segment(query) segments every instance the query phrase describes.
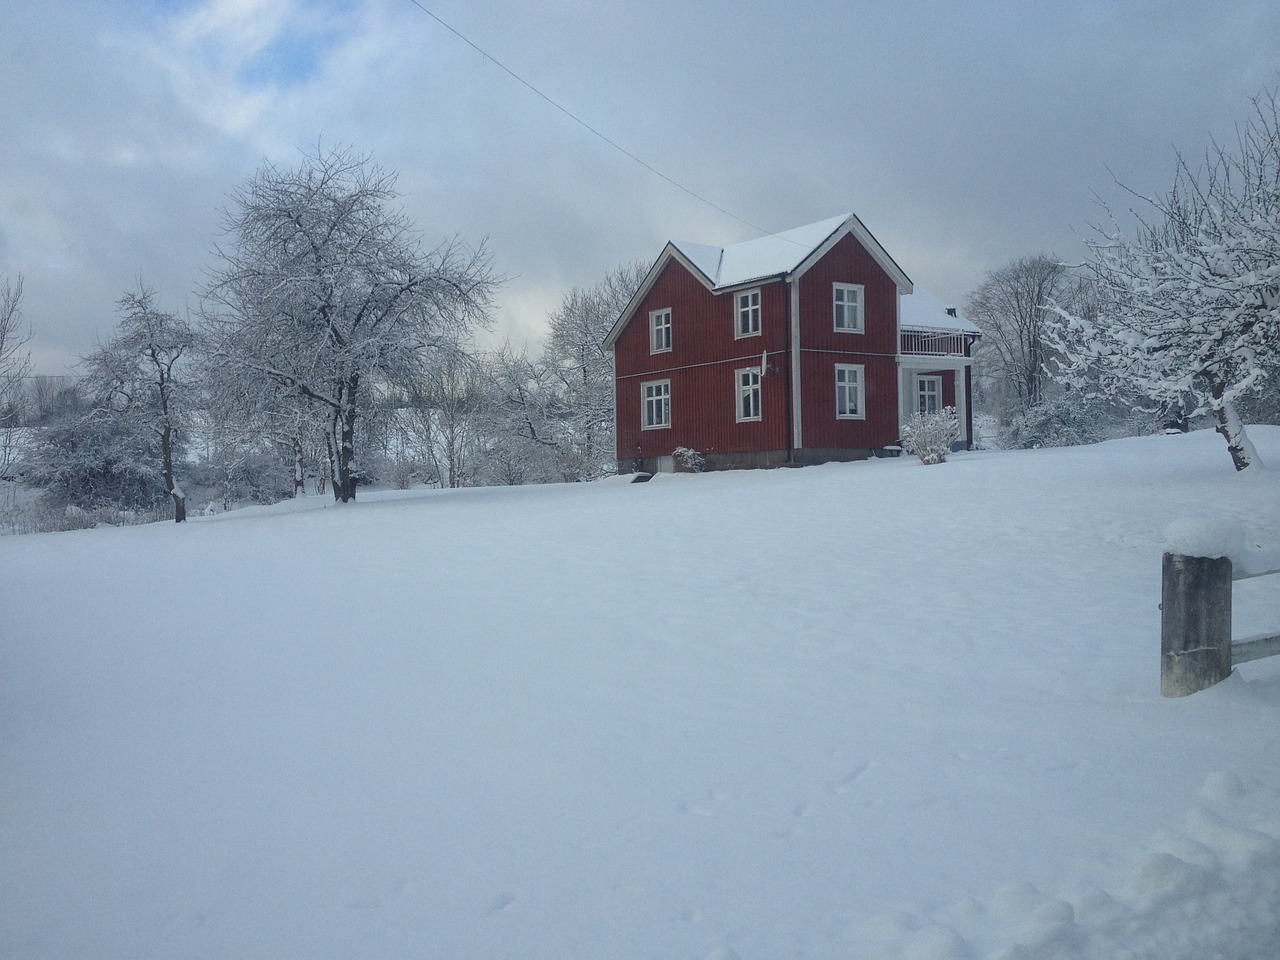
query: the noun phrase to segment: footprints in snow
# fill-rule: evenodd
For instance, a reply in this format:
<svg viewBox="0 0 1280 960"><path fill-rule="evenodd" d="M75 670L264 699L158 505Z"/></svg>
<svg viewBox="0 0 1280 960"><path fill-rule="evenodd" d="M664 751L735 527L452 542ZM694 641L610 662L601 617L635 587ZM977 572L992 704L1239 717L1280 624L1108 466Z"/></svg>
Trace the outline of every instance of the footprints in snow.
<svg viewBox="0 0 1280 960"><path fill-rule="evenodd" d="M713 818L730 811L727 806L732 800L731 795L724 790L712 789L704 798L679 805L680 810L692 816L703 818ZM828 796L840 798L856 793L857 784L873 765L870 761L862 761L849 769L839 777L826 781L824 785ZM787 810L791 820L802 820L812 817L823 805L821 796L810 800L797 800ZM792 837L800 834L800 827L794 826L774 831L771 835L779 837Z"/></svg>
<svg viewBox="0 0 1280 960"><path fill-rule="evenodd" d="M842 777L834 782L828 784L828 789L837 796L841 796L850 791L855 784L870 767L869 761L863 761Z"/></svg>
<svg viewBox="0 0 1280 960"><path fill-rule="evenodd" d="M506 891L495 896L490 902L487 911L487 915L492 916L496 916L511 907L520 897L520 891L516 890L514 891Z"/></svg>

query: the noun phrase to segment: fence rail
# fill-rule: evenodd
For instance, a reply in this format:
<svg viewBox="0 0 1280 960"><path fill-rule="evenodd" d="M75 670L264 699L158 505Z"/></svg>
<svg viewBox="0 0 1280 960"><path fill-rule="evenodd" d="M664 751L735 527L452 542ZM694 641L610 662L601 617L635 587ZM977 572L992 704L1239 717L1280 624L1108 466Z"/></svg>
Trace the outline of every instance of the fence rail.
<svg viewBox="0 0 1280 960"><path fill-rule="evenodd" d="M1180 697L1206 689L1229 676L1234 665L1280 654L1280 635L1256 637L1235 642L1231 640L1232 581L1280 574L1280 568L1259 572L1234 571L1231 559L1222 557L1200 557L1168 552L1163 555L1161 617L1161 693L1168 697Z"/></svg>

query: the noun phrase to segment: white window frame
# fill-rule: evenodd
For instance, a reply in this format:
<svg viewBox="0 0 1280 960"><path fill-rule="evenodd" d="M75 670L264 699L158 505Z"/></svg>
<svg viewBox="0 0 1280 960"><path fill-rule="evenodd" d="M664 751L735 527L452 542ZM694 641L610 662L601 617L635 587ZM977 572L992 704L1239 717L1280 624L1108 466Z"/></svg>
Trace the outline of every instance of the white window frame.
<svg viewBox="0 0 1280 960"><path fill-rule="evenodd" d="M761 291L759 287L748 290L740 291L735 294L734 329L735 339L761 335Z"/></svg>
<svg viewBox="0 0 1280 960"><path fill-rule="evenodd" d="M859 364L844 364L836 363L835 368L835 384L836 418L843 420L866 420L865 367ZM849 393L852 389L856 408L853 412L849 412Z"/></svg>
<svg viewBox="0 0 1280 960"><path fill-rule="evenodd" d="M672 311L670 307L649 312L650 350L651 354L670 352L672 348Z"/></svg>
<svg viewBox="0 0 1280 960"><path fill-rule="evenodd" d="M865 289L863 285L837 282L833 284L833 328L836 332L855 333L863 333L865 329ZM849 314L851 307L855 313L854 323L849 323Z"/></svg>
<svg viewBox="0 0 1280 960"><path fill-rule="evenodd" d="M938 413L943 409L943 377L938 375L918 375L916 383L916 412L921 414ZM925 409L927 399L931 394L934 404L933 409ZM932 387L932 391L926 390L926 386Z"/></svg>
<svg viewBox="0 0 1280 960"><path fill-rule="evenodd" d="M670 378L660 380L641 382L641 430L667 429L671 428L671 399ZM660 405L657 408L658 418L651 418L655 403Z"/></svg>
<svg viewBox="0 0 1280 960"><path fill-rule="evenodd" d="M762 421L762 385L761 368L757 366L735 369L735 406L737 422Z"/></svg>

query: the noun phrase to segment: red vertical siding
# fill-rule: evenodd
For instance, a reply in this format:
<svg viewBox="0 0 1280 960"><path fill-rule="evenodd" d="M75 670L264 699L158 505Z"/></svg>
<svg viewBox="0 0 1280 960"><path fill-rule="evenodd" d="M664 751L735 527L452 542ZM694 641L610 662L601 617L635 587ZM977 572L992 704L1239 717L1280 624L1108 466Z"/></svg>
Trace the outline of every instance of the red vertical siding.
<svg viewBox="0 0 1280 960"><path fill-rule="evenodd" d="M676 260L668 263L615 342L617 453L619 460L670 455L679 446L689 447L706 454L780 449L786 446L785 401L785 285L779 280L761 283L761 335L735 339L735 291L714 294ZM761 421L736 422L736 369L760 365L761 353L769 351L769 367L761 382ZM642 430L641 384L658 378L671 380L672 426L668 429ZM672 310L672 350L657 354L649 353L649 311L666 308Z"/></svg>
<svg viewBox="0 0 1280 960"><path fill-rule="evenodd" d="M800 278L800 311L802 319L802 350L818 349L893 356L897 355L897 287L893 280L852 235L846 235ZM835 282L861 284L865 289L864 333L837 332L833 325L832 290Z"/></svg>
<svg viewBox="0 0 1280 960"><path fill-rule="evenodd" d="M898 441L897 285L855 237L846 235L800 279L802 446L808 449L878 448ZM836 418L835 366L844 363L864 366L866 420L841 420ZM833 322L832 291L835 282L861 284L864 289L864 333L835 331Z"/></svg>

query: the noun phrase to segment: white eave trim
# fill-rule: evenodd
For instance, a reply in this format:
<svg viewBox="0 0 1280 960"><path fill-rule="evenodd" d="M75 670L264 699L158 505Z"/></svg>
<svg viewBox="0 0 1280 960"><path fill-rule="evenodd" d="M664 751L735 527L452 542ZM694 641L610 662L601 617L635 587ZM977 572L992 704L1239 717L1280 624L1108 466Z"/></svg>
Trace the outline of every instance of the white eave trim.
<svg viewBox="0 0 1280 960"><path fill-rule="evenodd" d="M894 282L900 294L909 294L913 292L913 285L911 280L870 232L855 214L851 214L847 220L797 265L793 274L797 279L829 252L847 234L852 234L872 256L875 260Z"/></svg>
<svg viewBox="0 0 1280 960"><path fill-rule="evenodd" d="M712 279L683 254L674 243L668 242L659 256L603 341L603 348L611 349L634 315L640 305L648 295L665 267L671 260L675 260L710 291L717 292Z"/></svg>

